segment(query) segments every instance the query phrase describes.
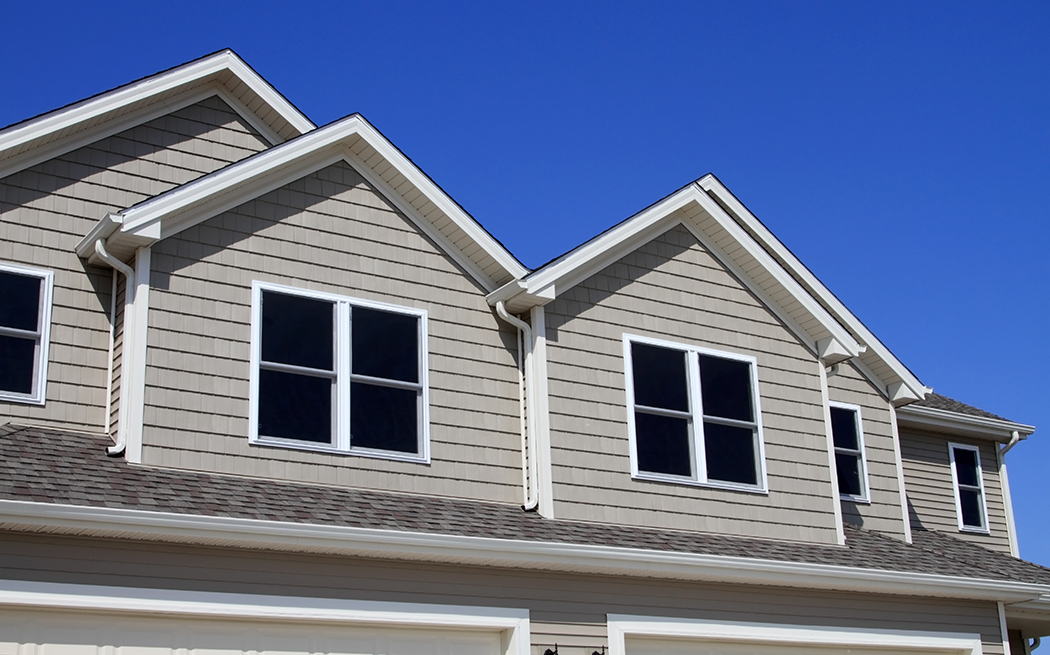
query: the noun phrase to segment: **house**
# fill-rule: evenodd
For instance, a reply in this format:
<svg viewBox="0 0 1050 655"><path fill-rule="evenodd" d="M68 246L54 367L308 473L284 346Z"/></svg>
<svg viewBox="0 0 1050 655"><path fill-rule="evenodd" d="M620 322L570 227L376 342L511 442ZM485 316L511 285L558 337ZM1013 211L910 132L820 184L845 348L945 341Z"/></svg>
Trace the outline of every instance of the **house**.
<svg viewBox="0 0 1050 655"><path fill-rule="evenodd" d="M0 652L21 655L198 655L224 653L634 655L696 653L1028 654L1050 630L1050 570L1019 559L1004 458L1035 429L932 393L715 177L706 175L537 270L529 271L360 114L318 128L230 50L226 50L0 130L0 545Z"/></svg>

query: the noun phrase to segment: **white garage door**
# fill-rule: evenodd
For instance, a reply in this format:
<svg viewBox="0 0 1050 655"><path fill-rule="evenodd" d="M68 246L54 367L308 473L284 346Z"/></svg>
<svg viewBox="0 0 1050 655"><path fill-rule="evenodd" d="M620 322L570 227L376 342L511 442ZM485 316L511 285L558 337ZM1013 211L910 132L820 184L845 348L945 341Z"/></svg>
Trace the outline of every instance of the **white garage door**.
<svg viewBox="0 0 1050 655"><path fill-rule="evenodd" d="M430 628L349 626L326 623L315 624L160 616L32 610L0 610L0 655L502 655L500 632L449 630Z"/></svg>
<svg viewBox="0 0 1050 655"><path fill-rule="evenodd" d="M938 651L879 648L838 647L822 645L779 644L741 641L691 640L633 638L628 636L625 641L627 655L869 655L931 655Z"/></svg>

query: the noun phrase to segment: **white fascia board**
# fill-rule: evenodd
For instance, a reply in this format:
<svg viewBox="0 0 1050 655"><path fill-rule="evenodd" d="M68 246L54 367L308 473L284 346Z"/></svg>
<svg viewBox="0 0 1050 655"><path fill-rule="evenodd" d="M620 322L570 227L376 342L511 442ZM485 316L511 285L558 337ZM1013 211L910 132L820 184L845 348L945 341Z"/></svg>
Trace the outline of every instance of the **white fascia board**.
<svg viewBox="0 0 1050 655"><path fill-rule="evenodd" d="M490 256L512 277L519 280L530 272L518 261L439 187L384 136L362 117L360 130L362 136L375 150L413 185L418 189Z"/></svg>
<svg viewBox="0 0 1050 655"><path fill-rule="evenodd" d="M831 308L835 318L843 322L854 334L858 335L860 341L889 366L893 371L907 386L918 400L923 398L933 390L923 385L855 315L801 262L713 175L707 175L697 182L700 188L713 193L734 212L752 233L761 240L763 245L789 266L792 273L805 282L826 306Z"/></svg>
<svg viewBox="0 0 1050 655"><path fill-rule="evenodd" d="M174 542L352 555L378 558L415 560L558 571L758 585L1011 602L1030 601L1050 593L1050 586L971 578L736 557L618 547L462 536L235 518L0 500L0 528L166 541Z"/></svg>
<svg viewBox="0 0 1050 655"><path fill-rule="evenodd" d="M148 78L102 95L50 113L24 124L19 124L0 132L0 153L55 132L65 130L132 103L186 85L228 69L249 87L286 120L304 134L316 127L264 80L231 51L226 50L206 58Z"/></svg>
<svg viewBox="0 0 1050 655"><path fill-rule="evenodd" d="M939 431L943 431L999 441L1009 441L1014 431L1018 432L1023 439L1035 432L1035 427L1003 420L984 417L967 415L935 408L912 405L897 408L896 412L899 424Z"/></svg>

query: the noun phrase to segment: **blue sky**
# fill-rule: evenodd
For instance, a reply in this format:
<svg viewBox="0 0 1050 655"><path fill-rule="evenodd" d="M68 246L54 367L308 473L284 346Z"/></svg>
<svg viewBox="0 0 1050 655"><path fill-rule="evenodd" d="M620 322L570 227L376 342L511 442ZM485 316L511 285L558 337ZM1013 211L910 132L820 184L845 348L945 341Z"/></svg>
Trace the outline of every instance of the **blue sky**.
<svg viewBox="0 0 1050 655"><path fill-rule="evenodd" d="M1050 3L897 2L585 3L352 3L216 3L16 3L5 7L1 126L230 46L319 125L360 111L526 264L536 267L707 172L713 172L923 380L937 391L1015 420L1049 429L1050 311L1050 220ZM1008 455L1022 556L1050 566L1050 510L1045 483L1050 446L1039 432Z"/></svg>

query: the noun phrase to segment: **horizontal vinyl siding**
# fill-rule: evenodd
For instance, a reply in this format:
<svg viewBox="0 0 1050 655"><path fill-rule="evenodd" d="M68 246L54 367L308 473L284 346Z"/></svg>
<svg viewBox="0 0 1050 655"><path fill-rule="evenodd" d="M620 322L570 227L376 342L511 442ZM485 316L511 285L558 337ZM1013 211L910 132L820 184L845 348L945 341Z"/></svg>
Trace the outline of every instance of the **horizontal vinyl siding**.
<svg viewBox="0 0 1050 655"><path fill-rule="evenodd" d="M1004 553L1010 553L1008 531L994 444L974 441L942 434L924 433L905 428L900 432L905 478L905 486L912 524L917 527L941 531ZM990 534L964 532L959 530L948 448L948 442L979 446Z"/></svg>
<svg viewBox="0 0 1050 655"><path fill-rule="evenodd" d="M0 536L0 578L53 582L381 601L520 608L529 610L533 655L540 655L557 642L561 655L588 655L607 646L607 614L892 630L908 630L982 634L984 652L990 655L1003 653L996 605L992 602L966 601L797 590L785 588L711 584L648 579L386 561L345 557L301 556L280 553L64 538L9 533Z"/></svg>
<svg viewBox="0 0 1050 655"><path fill-rule="evenodd" d="M154 245L149 321L143 461L156 465L516 503L521 502L520 428L515 333L495 318L481 288L344 162L318 171ZM248 444L251 304L251 285L256 280L427 310L428 314L431 464L422 464L258 446Z"/></svg>
<svg viewBox="0 0 1050 655"><path fill-rule="evenodd" d="M838 367L838 374L828 377L829 397L831 401L847 403L860 406L869 488L870 504L841 501L844 521L869 529L905 538L892 425L888 402L852 364L844 363Z"/></svg>
<svg viewBox="0 0 1050 655"><path fill-rule="evenodd" d="M0 260L54 270L55 283L46 405L40 407L0 402L0 424L10 421L39 423L98 432L105 430L106 380L110 323L111 272L108 268L87 266L76 255L73 248L107 212L115 212L266 148L265 142L225 103L214 97L9 176L0 180Z"/></svg>
<svg viewBox="0 0 1050 655"><path fill-rule="evenodd" d="M684 228L676 227L564 293L546 307L551 438L556 517L820 542L834 542L836 531L818 370L815 357ZM623 333L658 338L756 357L770 494L766 495L631 479L622 340Z"/></svg>

